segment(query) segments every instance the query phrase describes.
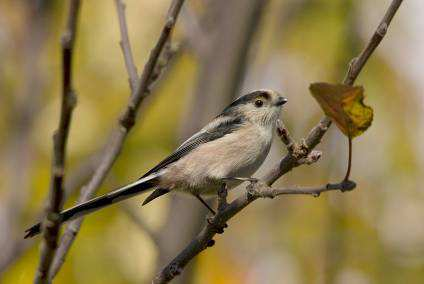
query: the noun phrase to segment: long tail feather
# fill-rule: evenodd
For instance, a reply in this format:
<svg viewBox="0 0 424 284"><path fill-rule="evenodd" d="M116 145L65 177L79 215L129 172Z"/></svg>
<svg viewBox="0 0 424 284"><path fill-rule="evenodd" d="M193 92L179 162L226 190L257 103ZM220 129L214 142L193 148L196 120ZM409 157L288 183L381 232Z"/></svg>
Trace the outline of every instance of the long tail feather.
<svg viewBox="0 0 424 284"><path fill-rule="evenodd" d="M126 199L143 192L157 185L158 175L151 175L135 182L111 192L101 196L92 199L88 201L65 210L60 213L62 223L88 214L98 210L102 208L113 204ZM26 230L24 238L29 238L39 234L41 231L41 223L39 223Z"/></svg>

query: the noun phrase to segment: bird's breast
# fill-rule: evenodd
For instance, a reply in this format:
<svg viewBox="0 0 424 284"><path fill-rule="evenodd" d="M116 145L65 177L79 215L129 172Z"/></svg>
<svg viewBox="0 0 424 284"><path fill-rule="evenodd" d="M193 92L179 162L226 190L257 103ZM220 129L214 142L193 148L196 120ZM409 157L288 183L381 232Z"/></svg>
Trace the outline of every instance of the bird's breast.
<svg viewBox="0 0 424 284"><path fill-rule="evenodd" d="M196 191L204 191L209 187L215 188L218 181L225 177L249 177L258 169L265 159L269 151L272 139L272 130L266 129L255 125L251 125L213 141L201 145L179 160L167 168L166 172L163 176L163 182L178 189L186 188L190 191L198 192Z"/></svg>

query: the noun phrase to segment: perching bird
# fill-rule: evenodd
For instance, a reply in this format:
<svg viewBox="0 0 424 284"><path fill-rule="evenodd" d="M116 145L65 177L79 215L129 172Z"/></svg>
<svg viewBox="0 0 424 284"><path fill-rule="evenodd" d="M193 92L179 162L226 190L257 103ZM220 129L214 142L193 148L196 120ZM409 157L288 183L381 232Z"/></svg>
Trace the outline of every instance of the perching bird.
<svg viewBox="0 0 424 284"><path fill-rule="evenodd" d="M65 210L60 213L62 223L87 214L120 201L152 189L155 189L144 201L143 206L158 197L172 191L180 191L190 193L195 196L212 211L199 195L216 193L224 183L230 189L241 183L244 178L249 178L258 169L265 159L269 151L282 106L288 100L276 92L269 90L257 90L242 96L229 105L225 110L202 129L187 140L173 153L145 174L138 180L128 185L106 194ZM38 223L26 231L25 239L40 234L42 224Z"/></svg>

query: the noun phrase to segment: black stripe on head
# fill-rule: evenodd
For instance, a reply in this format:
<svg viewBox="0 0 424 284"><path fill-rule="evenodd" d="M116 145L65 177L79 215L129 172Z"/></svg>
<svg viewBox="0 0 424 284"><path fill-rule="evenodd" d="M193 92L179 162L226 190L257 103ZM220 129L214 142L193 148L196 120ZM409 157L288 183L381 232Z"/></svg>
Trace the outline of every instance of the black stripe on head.
<svg viewBox="0 0 424 284"><path fill-rule="evenodd" d="M240 97L231 103L229 106L224 109L220 116L224 116L233 114L233 112L238 106L250 103L251 102L257 98L261 97L269 101L270 97L269 93L261 90L259 90L247 94Z"/></svg>

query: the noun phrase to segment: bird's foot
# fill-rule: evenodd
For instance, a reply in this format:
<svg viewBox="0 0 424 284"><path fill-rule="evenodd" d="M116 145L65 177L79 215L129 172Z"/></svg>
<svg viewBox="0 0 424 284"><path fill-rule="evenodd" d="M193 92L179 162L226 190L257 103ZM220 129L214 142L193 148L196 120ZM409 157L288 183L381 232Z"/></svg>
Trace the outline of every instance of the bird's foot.
<svg viewBox="0 0 424 284"><path fill-rule="evenodd" d="M208 223L217 234L221 234L224 233L224 229L228 227L228 225L224 222L222 220L219 213L223 212L228 205L227 200L228 190L225 182L223 182L217 193L218 203L218 207L217 211L214 215L207 218Z"/></svg>
<svg viewBox="0 0 424 284"><path fill-rule="evenodd" d="M228 189L226 183L224 182L219 189L217 193L218 197L218 212L222 212L228 206L227 199L228 193Z"/></svg>

